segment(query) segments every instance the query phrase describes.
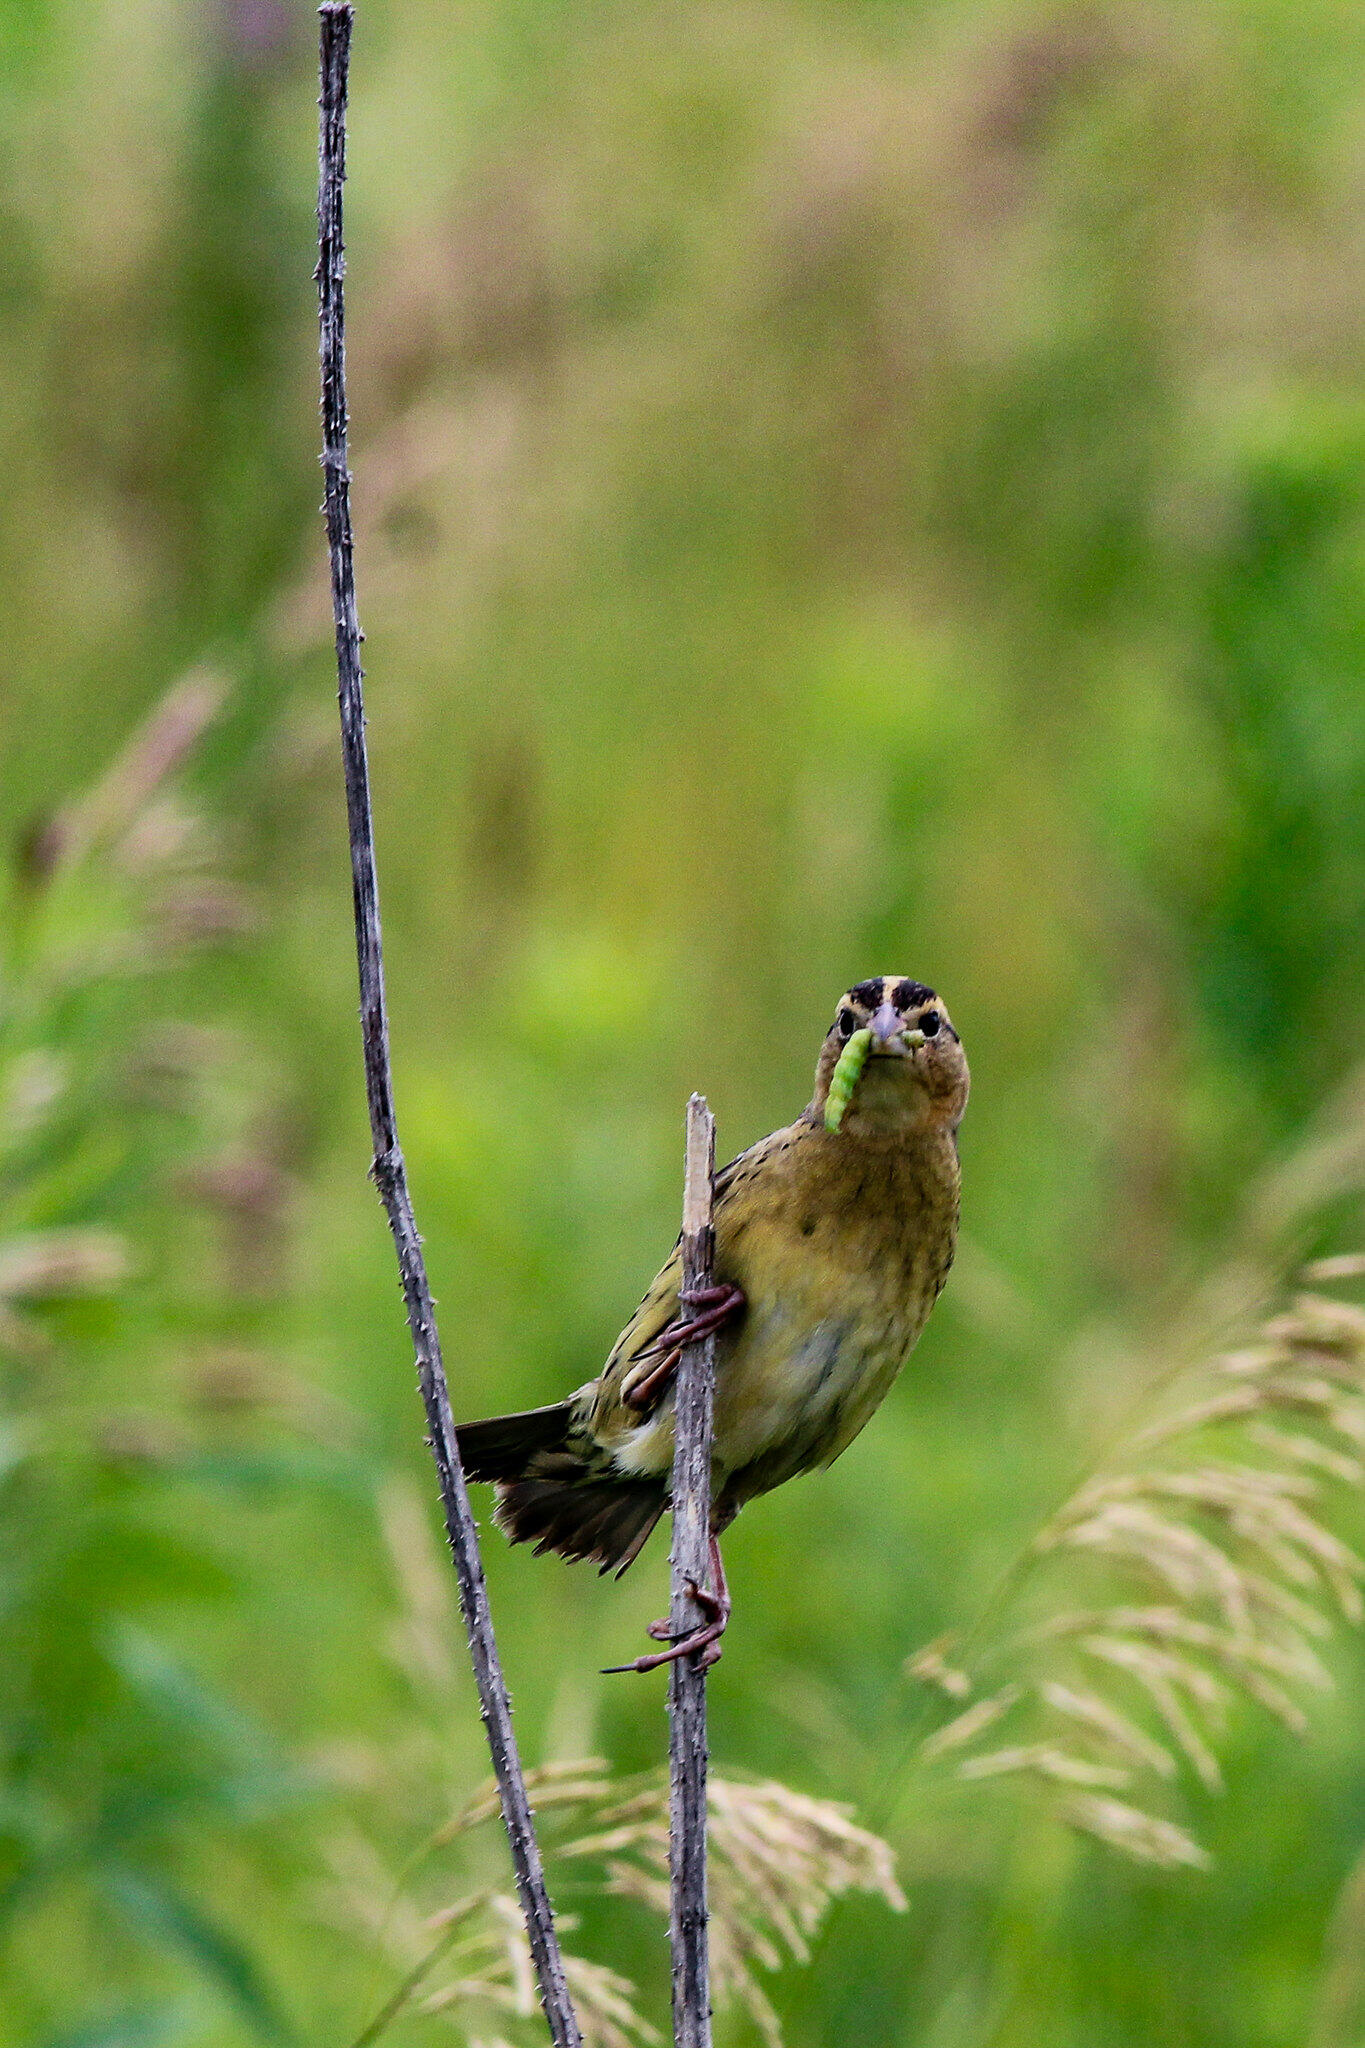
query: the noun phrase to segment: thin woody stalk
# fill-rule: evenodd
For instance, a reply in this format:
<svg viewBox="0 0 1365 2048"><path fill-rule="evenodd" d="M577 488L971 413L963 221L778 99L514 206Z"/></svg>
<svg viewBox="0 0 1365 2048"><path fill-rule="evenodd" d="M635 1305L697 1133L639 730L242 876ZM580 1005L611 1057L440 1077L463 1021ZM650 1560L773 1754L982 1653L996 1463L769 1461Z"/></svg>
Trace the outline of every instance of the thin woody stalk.
<svg viewBox="0 0 1365 2048"><path fill-rule="evenodd" d="M342 748L350 840L366 1089L374 1144L373 1174L392 1230L471 1657L541 2001L556 2048L581 2048L580 2033L567 1987L493 1629L476 1532L460 1461L430 1290L398 1142L393 1095L368 771L350 509L345 382L342 205L344 180L348 67L353 10L347 0L327 0L320 12L319 293L325 507L335 618Z"/></svg>
<svg viewBox="0 0 1365 2048"><path fill-rule="evenodd" d="M706 1671L703 1657L693 1652L670 1665L670 1836L672 1995L675 2048L711 2048L707 1884L707 1772ZM685 1347L677 1369L675 1417L676 1438L672 1482L671 1626L675 1636L691 1632L704 1619L693 1592L706 1581L709 1559L715 1336ZM688 1103L682 1245L683 1292L695 1294L712 1286L715 1121L704 1099L695 1093Z"/></svg>

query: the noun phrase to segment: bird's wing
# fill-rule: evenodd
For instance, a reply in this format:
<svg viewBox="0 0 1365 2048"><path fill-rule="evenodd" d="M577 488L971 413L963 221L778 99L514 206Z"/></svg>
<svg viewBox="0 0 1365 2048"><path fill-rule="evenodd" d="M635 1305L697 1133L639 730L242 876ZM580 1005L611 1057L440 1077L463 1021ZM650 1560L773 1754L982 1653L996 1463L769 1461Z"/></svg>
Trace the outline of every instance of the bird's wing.
<svg viewBox="0 0 1365 2048"><path fill-rule="evenodd" d="M656 1340L680 1310L681 1252L679 1244L651 1283L639 1307L617 1339L600 1377L592 1388L591 1433L598 1441L608 1441L637 1427L643 1418L642 1411L626 1402L624 1393L638 1354Z"/></svg>
<svg viewBox="0 0 1365 2048"><path fill-rule="evenodd" d="M723 1237L727 1221L732 1223L736 1213L743 1206L751 1185L777 1157L812 1134L817 1126L804 1116L792 1125L775 1131L748 1148L719 1170L715 1179L715 1218L718 1246Z"/></svg>
<svg viewBox="0 0 1365 2048"><path fill-rule="evenodd" d="M638 1309L619 1336L596 1385L592 1411L593 1434L610 1437L619 1429L637 1427L642 1418L641 1410L627 1404L622 1397L640 1353L654 1343L680 1311L681 1239L650 1285ZM804 1126L800 1124L772 1133L733 1159L716 1174L714 1214L718 1271L723 1271L727 1235L739 1216L747 1210L757 1180L767 1163L796 1140Z"/></svg>

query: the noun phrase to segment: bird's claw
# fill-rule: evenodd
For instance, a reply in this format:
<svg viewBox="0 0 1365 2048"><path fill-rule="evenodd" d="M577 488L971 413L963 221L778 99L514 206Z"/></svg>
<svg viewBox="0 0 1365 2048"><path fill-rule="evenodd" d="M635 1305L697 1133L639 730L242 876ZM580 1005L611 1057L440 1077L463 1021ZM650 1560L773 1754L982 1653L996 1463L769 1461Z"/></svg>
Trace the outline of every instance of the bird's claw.
<svg viewBox="0 0 1365 2048"><path fill-rule="evenodd" d="M716 1333L747 1306L744 1290L730 1283L720 1283L705 1288L680 1291L679 1301L694 1314L684 1318L674 1318L653 1342L636 1354L633 1363L638 1366L657 1357L659 1363L642 1378L623 1387L622 1397L628 1406L642 1410L650 1408L664 1390L680 1362L683 1349Z"/></svg>
<svg viewBox="0 0 1365 2048"><path fill-rule="evenodd" d="M697 1288L680 1288L679 1301L685 1307L717 1312L724 1316L737 1312L744 1302L743 1290L735 1283L718 1282Z"/></svg>
<svg viewBox="0 0 1365 2048"><path fill-rule="evenodd" d="M709 1541L716 1590L700 1585L690 1577L686 1581L687 1591L706 1619L692 1628L675 1632L670 1618L661 1618L648 1625L647 1635L667 1646L657 1652L647 1653L625 1664L605 1668L604 1675L632 1672L644 1673L689 1656L695 1656L697 1671L706 1672L718 1661L722 1653L721 1640L730 1618L731 1603L718 1543L713 1535Z"/></svg>
<svg viewBox="0 0 1365 2048"><path fill-rule="evenodd" d="M604 1676L628 1672L646 1673L690 1655L696 1656L696 1668L705 1673L719 1660L722 1653L720 1639L726 1624L725 1618L718 1616L697 1627L675 1636L666 1622L651 1625L647 1632L655 1639L665 1642L666 1646L659 1651L645 1654L620 1666L604 1667ZM662 1627L662 1636L656 1632Z"/></svg>
<svg viewBox="0 0 1365 2048"><path fill-rule="evenodd" d="M689 1577L686 1582L689 1595L706 1617L706 1625L728 1615L730 1603ZM666 1643L682 1643L699 1632L697 1627L675 1631L670 1617L661 1617L647 1625L646 1633L654 1640Z"/></svg>
<svg viewBox="0 0 1365 2048"><path fill-rule="evenodd" d="M628 1407L644 1411L652 1407L667 1385L681 1360L681 1348L669 1348L656 1367L642 1378L623 1387L621 1397ZM658 1346L651 1346L649 1350L640 1354L637 1363L656 1354Z"/></svg>

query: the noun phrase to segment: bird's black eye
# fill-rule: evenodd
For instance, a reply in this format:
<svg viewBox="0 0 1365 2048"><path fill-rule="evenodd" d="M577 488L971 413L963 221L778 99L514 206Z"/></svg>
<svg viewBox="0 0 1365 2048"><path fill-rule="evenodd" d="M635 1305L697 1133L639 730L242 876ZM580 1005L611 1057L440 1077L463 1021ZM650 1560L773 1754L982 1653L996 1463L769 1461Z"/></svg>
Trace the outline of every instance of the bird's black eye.
<svg viewBox="0 0 1365 2048"><path fill-rule="evenodd" d="M836 1021L837 1027L841 1036L846 1039L852 1035L857 1025L856 1013L850 1008L844 1007L839 1012Z"/></svg>
<svg viewBox="0 0 1365 2048"><path fill-rule="evenodd" d="M937 1011L931 1010L922 1015L918 1022L918 1027L923 1033L926 1038L932 1038L938 1033L942 1020L940 1015Z"/></svg>

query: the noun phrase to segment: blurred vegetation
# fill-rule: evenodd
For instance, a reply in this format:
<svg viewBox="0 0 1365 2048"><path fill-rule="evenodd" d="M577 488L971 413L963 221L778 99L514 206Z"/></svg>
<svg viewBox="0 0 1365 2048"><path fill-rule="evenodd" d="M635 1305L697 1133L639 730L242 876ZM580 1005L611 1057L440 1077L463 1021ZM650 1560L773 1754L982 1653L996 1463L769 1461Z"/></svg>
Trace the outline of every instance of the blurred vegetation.
<svg viewBox="0 0 1365 2048"><path fill-rule="evenodd" d="M1028 1768L920 1769L950 1709L917 1668L1065 1715L1089 1685L1027 1632L1080 1607L1170 1605L1172 1557L1204 1561L1185 1607L1232 1594L1202 1541L1253 1567L1208 1489L1126 1560L1092 1554L1165 1401L1277 1316L1256 1385L1312 1376L1284 1307L1298 1264L1360 1249L1358 1065L1365 1000L1365 212L1365 15L1319 2L764 0L700 6L361 0L352 127L350 340L360 580L401 1123L461 1412L547 1400L592 1373L676 1225L682 1102L703 1086L732 1152L800 1107L834 996L862 974L903 969L943 989L973 1060L962 1256L930 1330L884 1412L835 1468L758 1504L728 1539L737 1617L713 1691L714 1754L733 1779L845 1802L895 1847L907 1914L853 1896L834 1906L808 1968L763 1978L788 2041L950 2048L1230 2048L1365 2041L1365 1654L1349 1628L1315 1643L1290 1713L1236 1693L1192 1741L1128 1692L1179 1868L1140 1865L1066 1819L1041 1720L937 1757L1031 1749ZM395 1502L431 1495L390 1250L368 1185L315 446L313 19L284 0L16 1L0 10L0 598L5 620L0 1125L0 2044L36 2048L354 2040L402 1974L336 1907L338 1859L378 1897L484 1777L473 1691L458 1659L424 1692L397 1653L414 1597L389 1555ZM597 1678L658 1608L662 1544L617 1588L492 1543L488 1569L528 1759L651 1770L664 1743L661 1688ZM1242 1425L1308 1437L1338 1461L1312 1506L1334 1543L1361 1543L1346 1340L1327 1427L1261 1409L1157 1461L1280 1471L1289 1455ZM666 2009L658 1919L563 1868L576 1949ZM442 1899L506 1884L493 1843L446 1869ZM394 2042L460 2038L465 2021L407 2009Z"/></svg>

